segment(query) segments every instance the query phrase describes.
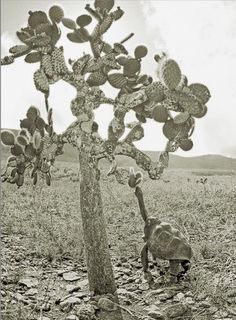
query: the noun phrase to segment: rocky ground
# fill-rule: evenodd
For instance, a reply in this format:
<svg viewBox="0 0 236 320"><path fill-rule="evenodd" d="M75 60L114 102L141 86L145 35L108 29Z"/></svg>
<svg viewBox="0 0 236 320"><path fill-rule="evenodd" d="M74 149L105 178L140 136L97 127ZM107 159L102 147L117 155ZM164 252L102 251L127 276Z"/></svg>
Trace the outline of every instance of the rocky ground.
<svg viewBox="0 0 236 320"><path fill-rule="evenodd" d="M179 319L208 320L236 320L236 263L235 250L236 246L235 227L235 186L231 177L212 177L206 186L196 185L194 178L181 172L177 178L175 174L165 176L165 181L160 181L157 188L156 182L144 181L143 186L148 211L157 213L161 219L169 221L185 232L193 248L194 256L189 276L178 284L169 284L164 277L160 277L158 269L150 262L150 267L156 281L151 287L143 277L141 261L139 257L142 244L142 223L134 196L127 188L105 178L101 180L107 227L116 282L118 287L119 303L122 307L124 320ZM112 313L118 306L111 302L112 297L90 297L86 271L83 261L83 247L81 237L81 223L78 217L77 186L68 175L58 173L51 188L39 187L32 191L28 184L17 191L12 186L3 186L3 205L1 241L2 245L1 302L1 310L2 320L89 320L100 319L103 312L108 313L108 320L112 320Z"/></svg>

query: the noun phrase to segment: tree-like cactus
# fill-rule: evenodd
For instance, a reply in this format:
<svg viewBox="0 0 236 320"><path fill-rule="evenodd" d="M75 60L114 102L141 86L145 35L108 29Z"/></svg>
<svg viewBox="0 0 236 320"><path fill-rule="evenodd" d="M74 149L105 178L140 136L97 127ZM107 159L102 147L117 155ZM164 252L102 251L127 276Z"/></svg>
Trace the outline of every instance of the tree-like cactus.
<svg viewBox="0 0 236 320"><path fill-rule="evenodd" d="M57 155L61 153L64 143L68 142L78 149L81 173L82 177L80 187L81 201L80 201L90 289L96 294L115 293L115 284L111 266L102 211L98 164L99 160L105 158L112 164L109 174L113 174L120 183L128 183L129 172L116 166L116 155L123 155L133 158L141 169L147 172L151 179L158 180L168 165L169 153L175 151L179 148L186 151L192 149L193 143L190 138L194 131L195 119L203 117L207 111L206 104L210 97L210 92L204 85L196 83L188 85L187 77L183 75L177 62L166 55L154 57L154 64L159 63L156 80L142 72L142 59L148 55L148 48L144 45L138 45L135 49L133 55L129 55L125 44L133 34L128 35L124 40L111 44L105 42L103 36L124 13L121 8L113 9L115 0L95 0L94 7L86 5L87 14L80 15L74 20L64 16L64 10L56 4L50 8L48 14L42 11L29 12L28 25L16 33L22 44L10 48L10 55L0 60L2 65L10 64L23 55L27 63L39 62L40 66L35 72L33 78L36 89L44 94L48 118L46 122L41 116L37 107L30 107L20 124L21 130L16 138L10 131L3 131L1 135L2 142L9 146L12 155L8 160L3 180L22 186L24 182L24 174L27 169L31 168L31 177L35 186L40 177L44 177L47 185L51 184L50 167ZM71 110L76 119L61 136L54 132L49 98L50 86L60 80L66 82L75 88L77 92L71 103ZM166 147L157 160L153 161L135 146L135 141L141 140L145 133L143 125L149 118L163 126L163 133L167 140ZM91 53L85 54L76 60L67 62L64 57L63 47L56 46L61 34L59 24L70 30L66 37L76 45L86 42L90 43ZM95 110L104 103L113 105L114 115L108 128L108 139L102 139L95 118ZM134 111L138 121L130 127L130 130L125 137L125 117L130 111ZM107 98L100 87L106 83L117 89L117 96L113 99ZM140 173L129 181L130 187L135 187L142 178ZM95 19L96 23L93 30L89 31L86 27Z"/></svg>

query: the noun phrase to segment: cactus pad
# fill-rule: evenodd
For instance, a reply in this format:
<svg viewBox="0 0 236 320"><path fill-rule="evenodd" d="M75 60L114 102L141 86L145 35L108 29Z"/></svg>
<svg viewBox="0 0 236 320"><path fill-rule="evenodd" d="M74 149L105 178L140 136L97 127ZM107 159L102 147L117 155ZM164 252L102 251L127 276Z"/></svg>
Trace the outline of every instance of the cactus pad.
<svg viewBox="0 0 236 320"><path fill-rule="evenodd" d="M29 14L30 15L28 19L28 23L31 28L35 29L38 25L42 24L47 23L49 22L48 18L45 12L41 11L36 11L34 12L30 11Z"/></svg>
<svg viewBox="0 0 236 320"><path fill-rule="evenodd" d="M115 2L113 1L115 0L95 0L94 6L96 7L94 8L98 8L103 11L104 9L108 11L109 12L113 7Z"/></svg>
<svg viewBox="0 0 236 320"><path fill-rule="evenodd" d="M205 104L209 101L210 97L211 97L209 89L204 85L199 83L194 83L190 85L188 87L193 94L198 98L199 98L202 103Z"/></svg>
<svg viewBox="0 0 236 320"><path fill-rule="evenodd" d="M49 10L49 16L52 21L56 23L60 23L61 22L63 17L64 17L64 10L59 6L56 5L52 6Z"/></svg>
<svg viewBox="0 0 236 320"><path fill-rule="evenodd" d="M91 86L99 86L104 84L107 80L107 75L101 71L98 71L91 73L87 80L87 83Z"/></svg>
<svg viewBox="0 0 236 320"><path fill-rule="evenodd" d="M165 107L161 104L159 104L153 109L152 114L152 116L155 121L160 122L166 122L169 116L168 112Z"/></svg>
<svg viewBox="0 0 236 320"><path fill-rule="evenodd" d="M111 85L115 88L119 88L120 89L126 85L127 84L127 80L123 74L119 73L113 73L115 74L111 74L108 76L108 80Z"/></svg>
<svg viewBox="0 0 236 320"><path fill-rule="evenodd" d="M81 15L77 17L76 22L78 26L82 28L88 25L92 22L92 20L91 16L84 14L85 15Z"/></svg>
<svg viewBox="0 0 236 320"><path fill-rule="evenodd" d="M42 54L39 52L31 52L33 53L29 53L25 58L25 62L29 63L33 63L40 62L42 58Z"/></svg>
<svg viewBox="0 0 236 320"><path fill-rule="evenodd" d="M145 88L145 92L148 97L151 101L160 102L164 100L165 98L165 87L160 83L162 82L153 82Z"/></svg>
<svg viewBox="0 0 236 320"><path fill-rule="evenodd" d="M16 141L19 145L24 146L26 146L29 142L29 140L25 137L21 135L18 135L16 139Z"/></svg>
<svg viewBox="0 0 236 320"><path fill-rule="evenodd" d="M49 83L46 75L42 69L38 69L34 74L34 82L36 89L44 93L49 93Z"/></svg>
<svg viewBox="0 0 236 320"><path fill-rule="evenodd" d="M177 62L172 59L168 59L164 57L164 58L161 59L159 69L159 76L161 81L167 88L171 90L176 88L180 82L181 80L181 71Z"/></svg>
<svg viewBox="0 0 236 320"><path fill-rule="evenodd" d="M137 47L136 48L134 52L134 55L136 59L140 59L146 56L148 52L148 50L146 46L141 45Z"/></svg>
<svg viewBox="0 0 236 320"><path fill-rule="evenodd" d="M141 62L136 59L131 58L126 60L123 68L123 72L125 76L130 77L134 76L134 75L140 71L141 67Z"/></svg>
<svg viewBox="0 0 236 320"><path fill-rule="evenodd" d="M180 144L180 148L184 151L188 151L192 149L193 145L193 143L191 139L183 139L182 141L181 139L179 146Z"/></svg>
<svg viewBox="0 0 236 320"><path fill-rule="evenodd" d="M19 156L24 153L22 146L18 145L20 144L15 143L14 146L11 147L11 154L14 156Z"/></svg>
<svg viewBox="0 0 236 320"><path fill-rule="evenodd" d="M167 120L163 127L163 133L167 139L172 140L176 139L177 138L186 138L188 137L188 133L190 129L191 128L187 125L179 125L174 123L172 119L168 120Z"/></svg>
<svg viewBox="0 0 236 320"><path fill-rule="evenodd" d="M15 142L15 136L11 131L7 130L3 130L1 133L1 140L3 144L9 146L13 146Z"/></svg>
<svg viewBox="0 0 236 320"><path fill-rule="evenodd" d="M66 65L65 60L63 53L63 49L61 48L54 48L54 49L51 56L52 60L52 67L55 74L62 75L68 73L68 69Z"/></svg>
<svg viewBox="0 0 236 320"><path fill-rule="evenodd" d="M35 121L35 120L40 114L40 112L38 108L33 106L31 106L27 111L26 115L29 120L34 121Z"/></svg>
<svg viewBox="0 0 236 320"><path fill-rule="evenodd" d="M179 113L179 114L175 116L173 120L175 124L180 124L184 123L190 118L190 114L187 112L183 112Z"/></svg>
<svg viewBox="0 0 236 320"><path fill-rule="evenodd" d="M71 19L67 18L62 18L62 24L67 28L74 30L77 28L75 21Z"/></svg>

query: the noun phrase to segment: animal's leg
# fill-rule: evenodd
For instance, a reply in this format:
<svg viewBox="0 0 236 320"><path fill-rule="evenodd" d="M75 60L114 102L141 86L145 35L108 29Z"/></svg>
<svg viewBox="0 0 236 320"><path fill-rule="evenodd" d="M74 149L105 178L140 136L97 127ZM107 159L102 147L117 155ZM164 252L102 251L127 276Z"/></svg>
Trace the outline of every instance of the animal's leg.
<svg viewBox="0 0 236 320"><path fill-rule="evenodd" d="M146 242L142 249L141 254L141 260L142 262L144 275L145 279L147 279L149 283L153 282L153 278L150 271L148 269L148 246Z"/></svg>
<svg viewBox="0 0 236 320"><path fill-rule="evenodd" d="M176 283L177 281L177 277L179 273L180 269L179 262L178 260L171 260L169 261L170 265L170 281Z"/></svg>
<svg viewBox="0 0 236 320"><path fill-rule="evenodd" d="M182 267L184 270L179 273L177 277L178 279L179 280L183 278L184 278L185 275L190 268L191 266L191 264L189 260L184 260L180 262Z"/></svg>

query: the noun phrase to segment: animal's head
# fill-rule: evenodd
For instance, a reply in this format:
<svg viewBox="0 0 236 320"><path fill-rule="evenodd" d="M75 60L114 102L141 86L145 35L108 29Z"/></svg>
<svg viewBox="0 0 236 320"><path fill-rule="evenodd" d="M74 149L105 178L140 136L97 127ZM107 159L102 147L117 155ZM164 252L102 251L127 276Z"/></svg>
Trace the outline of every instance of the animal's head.
<svg viewBox="0 0 236 320"><path fill-rule="evenodd" d="M150 216L150 217L147 218L145 222L144 231L144 235L143 237L144 241L147 241L152 233L153 228L155 228L155 226L160 224L161 222L158 218Z"/></svg>

